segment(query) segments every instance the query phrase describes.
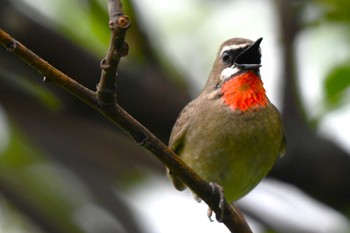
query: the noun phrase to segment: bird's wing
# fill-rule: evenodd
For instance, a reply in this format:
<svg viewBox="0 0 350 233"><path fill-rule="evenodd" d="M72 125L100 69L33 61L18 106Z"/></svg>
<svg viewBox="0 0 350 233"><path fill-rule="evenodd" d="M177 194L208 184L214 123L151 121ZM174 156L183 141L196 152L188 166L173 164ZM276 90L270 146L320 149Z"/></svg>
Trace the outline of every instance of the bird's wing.
<svg viewBox="0 0 350 233"><path fill-rule="evenodd" d="M187 131L189 127L190 121L195 111L195 105L194 101L192 101L182 110L178 117L176 122L173 127L170 137L169 142L169 146L177 155L181 156L181 151L183 142Z"/></svg>
<svg viewBox="0 0 350 233"><path fill-rule="evenodd" d="M188 130L190 118L192 114L191 113L193 109L193 105L194 104L190 103L183 109L178 118L172 130L169 141L169 147L179 156L181 156L185 137L187 130ZM181 179L176 176L168 169L168 174L174 185L178 190L183 190L187 187L186 186L182 181Z"/></svg>
<svg viewBox="0 0 350 233"><path fill-rule="evenodd" d="M282 157L285 155L287 144L286 136L284 135L283 134L282 142L281 144L279 156Z"/></svg>

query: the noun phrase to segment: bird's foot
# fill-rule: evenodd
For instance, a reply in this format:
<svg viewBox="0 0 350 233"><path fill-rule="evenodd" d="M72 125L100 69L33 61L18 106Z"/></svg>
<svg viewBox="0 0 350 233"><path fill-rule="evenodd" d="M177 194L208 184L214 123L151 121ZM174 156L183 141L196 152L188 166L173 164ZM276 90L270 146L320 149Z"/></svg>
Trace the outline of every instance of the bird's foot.
<svg viewBox="0 0 350 233"><path fill-rule="evenodd" d="M218 184L214 182L211 182L209 183L212 188L212 191L213 195L218 195L219 199L219 204L218 206L221 211L220 215L218 216L216 216L216 218L218 222L222 222L224 214L225 204L226 202L224 196L224 192L223 187ZM210 221L213 222L212 217L213 210L209 207L207 213L207 215Z"/></svg>

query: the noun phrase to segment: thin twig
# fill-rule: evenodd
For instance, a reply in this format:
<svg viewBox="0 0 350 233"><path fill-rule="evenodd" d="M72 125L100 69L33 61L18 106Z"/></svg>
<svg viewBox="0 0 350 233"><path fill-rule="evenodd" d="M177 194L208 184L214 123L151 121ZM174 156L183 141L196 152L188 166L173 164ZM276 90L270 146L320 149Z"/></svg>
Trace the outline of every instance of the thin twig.
<svg viewBox="0 0 350 233"><path fill-rule="evenodd" d="M166 166L175 174L182 179L185 184L207 203L210 208L216 213L216 216L221 216L221 209L218 207L219 199L218 195L213 194L212 187L200 177L163 143L147 129L131 116L115 102L116 90L115 86L116 80L116 74L120 58L125 55L124 51L126 44L124 40L126 31L130 25L127 17L123 14L122 7L119 1L115 1L109 0L109 7L110 21L114 25L111 27L112 33L110 46L105 59L103 59L101 67L102 68L101 79L96 93L90 90L69 77L42 59L13 38L0 28L0 43L10 52L15 54L35 69L43 76L45 81L49 81L63 88L97 110L112 122L120 127L135 140L137 144L143 146L150 151ZM226 201L222 221L227 227L232 232L250 233L251 231L245 220L236 207L229 205ZM120 23L126 27L120 27Z"/></svg>
<svg viewBox="0 0 350 233"><path fill-rule="evenodd" d="M123 13L123 8L121 2L117 1L110 0L108 1L109 23L109 27L111 30L111 36L109 48L106 57L101 61L100 66L102 70L99 84L97 86L97 99L101 105L114 105L116 101L116 81L118 66L121 58L128 54L128 45L125 41L126 30L130 27L130 21L128 17Z"/></svg>

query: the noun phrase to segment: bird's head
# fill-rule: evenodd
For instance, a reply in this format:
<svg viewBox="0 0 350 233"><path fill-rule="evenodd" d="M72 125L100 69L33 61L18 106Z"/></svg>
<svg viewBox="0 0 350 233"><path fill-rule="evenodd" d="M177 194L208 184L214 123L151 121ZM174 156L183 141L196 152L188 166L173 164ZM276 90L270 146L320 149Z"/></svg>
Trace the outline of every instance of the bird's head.
<svg viewBox="0 0 350 233"><path fill-rule="evenodd" d="M268 102L260 75L259 69L261 66L261 53L260 44L263 38L260 38L254 42L248 39L240 38L234 38L226 41L221 45L219 50L207 83L205 89L214 93L218 93L222 96L224 103L233 109L237 109L243 111L260 106L265 106Z"/></svg>

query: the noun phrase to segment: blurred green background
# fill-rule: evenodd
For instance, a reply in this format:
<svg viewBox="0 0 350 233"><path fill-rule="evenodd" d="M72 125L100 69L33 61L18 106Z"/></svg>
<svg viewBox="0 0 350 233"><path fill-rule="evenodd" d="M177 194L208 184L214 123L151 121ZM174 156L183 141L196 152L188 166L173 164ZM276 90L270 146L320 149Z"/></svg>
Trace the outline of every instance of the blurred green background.
<svg viewBox="0 0 350 233"><path fill-rule="evenodd" d="M287 155L277 163L270 176L296 186L312 197L346 216L350 215L350 134L350 91L350 2L346 0L294 1L281 0L217 1L134 1L124 1L125 13L131 17L132 25L126 36L130 49L129 56L122 60L117 83L118 91L118 101L126 110L166 143L173 123L184 105L199 92L207 77L219 43L231 37L264 38L262 45L263 61L262 76L272 102L276 103L283 115L288 143ZM93 110L57 87L41 81L41 77L19 59L0 48L0 232L136 232L158 232L147 225L127 197L136 190L141 197L148 180L165 179L164 168L150 153L138 146L122 132ZM107 1L99 0L31 0L2 0L0 4L0 27L55 66L94 91L100 75L99 62L105 54L109 41ZM261 221L265 231L273 232L274 227ZM291 232L287 225L284 232ZM174 188L173 193L179 195Z"/></svg>

